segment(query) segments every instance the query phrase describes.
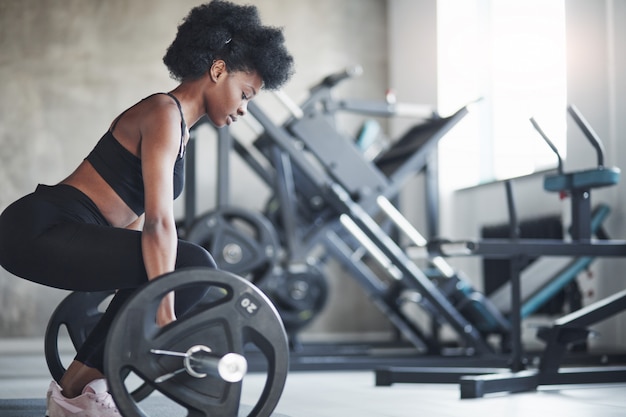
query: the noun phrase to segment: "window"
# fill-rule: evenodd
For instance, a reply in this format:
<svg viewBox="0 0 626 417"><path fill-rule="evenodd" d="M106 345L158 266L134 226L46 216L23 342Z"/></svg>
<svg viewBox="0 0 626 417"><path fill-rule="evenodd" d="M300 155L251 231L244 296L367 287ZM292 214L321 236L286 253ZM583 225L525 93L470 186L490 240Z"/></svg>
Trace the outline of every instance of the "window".
<svg viewBox="0 0 626 417"><path fill-rule="evenodd" d="M467 103L479 99L471 108L470 114L440 143L441 186L450 190L528 174L557 166L557 158L528 120L533 117L565 158L566 139L565 15L564 0L438 0L438 83L439 109L442 114L450 113Z"/></svg>

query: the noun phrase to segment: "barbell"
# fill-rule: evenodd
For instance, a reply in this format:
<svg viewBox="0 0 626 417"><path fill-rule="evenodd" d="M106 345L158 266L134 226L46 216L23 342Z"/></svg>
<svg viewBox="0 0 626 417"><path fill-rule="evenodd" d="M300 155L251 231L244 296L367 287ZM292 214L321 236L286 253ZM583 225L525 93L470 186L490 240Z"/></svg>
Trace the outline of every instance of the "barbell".
<svg viewBox="0 0 626 417"><path fill-rule="evenodd" d="M133 294L120 310L113 321L106 341L104 368L110 392L123 417L149 417L139 404L152 392L156 391L187 410L189 416L237 416L240 409L243 383L248 367L247 355L254 354L257 361L259 352L264 360L265 380L264 385L249 413L247 417L267 417L271 415L282 395L289 367L289 350L286 332L278 312L269 299L252 283L232 273L206 268L188 268L164 275L148 283ZM162 328L156 324L156 313L161 300L170 291L195 290L206 295L175 321ZM141 395L137 395L137 383L141 386Z"/></svg>

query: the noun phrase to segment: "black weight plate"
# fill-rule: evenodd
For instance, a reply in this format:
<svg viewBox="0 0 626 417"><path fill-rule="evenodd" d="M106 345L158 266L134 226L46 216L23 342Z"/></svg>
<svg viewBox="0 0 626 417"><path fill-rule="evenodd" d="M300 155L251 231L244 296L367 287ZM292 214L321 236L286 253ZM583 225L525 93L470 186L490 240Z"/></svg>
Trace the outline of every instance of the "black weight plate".
<svg viewBox="0 0 626 417"><path fill-rule="evenodd" d="M149 283L131 297L115 318L106 344L105 367L110 391L121 413L126 417L148 417L127 390L125 378L129 375L134 375L186 409L189 416L236 416L238 412L243 382L229 383L211 375L198 379L183 371L160 383L156 383L157 378L173 373L182 368L180 357L153 354L154 350L184 352L196 345L208 346L218 357L230 352L246 355L244 346L258 348L267 361L267 374L263 390L249 414L250 417L270 417L282 393L289 367L289 351L286 333L277 311L266 296L251 283L231 273L207 268L191 268L167 274ZM160 328L155 323L156 312L161 299L170 291L188 288L200 288L204 291L211 286L207 297L170 325Z"/></svg>
<svg viewBox="0 0 626 417"><path fill-rule="evenodd" d="M329 287L325 276L318 266L310 264L290 265L288 269L283 271L275 270L280 273L273 274L261 283L260 287L270 298L278 310L286 328L289 333L295 333L311 322L324 307L328 299Z"/></svg>
<svg viewBox="0 0 626 417"><path fill-rule="evenodd" d="M215 259L219 269L227 271L246 278L254 283L259 282L268 273L272 270L276 263L280 248L280 244L274 228L270 221L260 213L237 207L223 207L207 213L197 218L185 237L186 240L200 245L207 249Z"/></svg>
<svg viewBox="0 0 626 417"><path fill-rule="evenodd" d="M80 348L89 334L101 318L108 304L107 299L114 294L114 291L88 292L75 291L66 296L56 308L51 316L46 329L44 341L44 353L49 370L54 380L59 383L66 369L60 357L58 342L62 328L65 327L76 353ZM140 401L148 396L153 391L150 386L143 384L132 392L133 397L136 401Z"/></svg>
<svg viewBox="0 0 626 417"><path fill-rule="evenodd" d="M58 342L61 330L65 326L75 351L78 351L91 331L104 313L98 307L114 292L105 290L104 292L73 292L63 299L51 316L46 329L44 343L44 351L47 364L54 381L59 382L66 370L60 358Z"/></svg>

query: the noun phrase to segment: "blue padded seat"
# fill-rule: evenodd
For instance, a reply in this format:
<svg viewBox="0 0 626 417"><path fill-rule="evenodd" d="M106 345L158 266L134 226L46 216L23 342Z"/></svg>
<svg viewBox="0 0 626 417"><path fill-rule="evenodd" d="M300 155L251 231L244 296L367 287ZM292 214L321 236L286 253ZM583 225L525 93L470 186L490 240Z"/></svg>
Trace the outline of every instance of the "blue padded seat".
<svg viewBox="0 0 626 417"><path fill-rule="evenodd" d="M602 167L593 169L568 173L549 175L544 178L544 190L549 191L556 192L581 190L611 186L615 185L619 182L620 172L620 168L607 168Z"/></svg>

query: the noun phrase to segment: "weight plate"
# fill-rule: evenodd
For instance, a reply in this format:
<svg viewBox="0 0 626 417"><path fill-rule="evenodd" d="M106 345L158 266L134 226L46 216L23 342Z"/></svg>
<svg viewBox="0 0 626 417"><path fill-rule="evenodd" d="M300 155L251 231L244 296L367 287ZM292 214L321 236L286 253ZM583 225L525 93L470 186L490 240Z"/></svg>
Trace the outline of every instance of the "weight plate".
<svg viewBox="0 0 626 417"><path fill-rule="evenodd" d="M72 343L75 353L79 350L104 313L109 302L108 298L113 295L115 291L87 292L76 291L71 293L63 299L54 311L47 325L44 341L44 353L49 370L54 380L59 383L66 370L59 353L59 338L61 334L61 329L65 327ZM153 391L149 385L143 384L132 391L132 396L137 402L145 398Z"/></svg>
<svg viewBox="0 0 626 417"><path fill-rule="evenodd" d="M283 271L276 270L277 273L273 274L261 283L260 287L270 298L278 310L286 328L289 333L295 333L312 321L323 308L327 302L329 289L325 275L317 266L309 264L291 264L287 270Z"/></svg>
<svg viewBox="0 0 626 417"><path fill-rule="evenodd" d="M186 235L186 240L201 245L211 253L220 269L230 272L245 278L254 283L260 282L264 276L270 272L276 264L280 249L280 244L274 228L270 221L261 214L256 212L236 207L223 207L198 217Z"/></svg>
<svg viewBox="0 0 626 417"><path fill-rule="evenodd" d="M126 417L148 417L129 393L126 383L127 376L137 377L186 409L189 416L237 416L239 410L243 381L231 383L209 374L204 378L197 378L184 370L184 352L198 351L197 345L206 347L218 357L233 353L245 356L251 347L261 352L267 363L267 373L264 387L248 417L266 417L271 415L283 391L289 364L289 351L286 333L277 311L266 296L251 283L231 273L207 268L191 268L173 272L151 281L131 297L115 318L106 344L105 369L110 391L122 415ZM194 288L207 292L207 296L174 322L162 328L155 324L156 311L161 300L169 291ZM173 356L161 352L179 352L183 354Z"/></svg>
<svg viewBox="0 0 626 417"><path fill-rule="evenodd" d="M58 343L62 328L65 327L76 352L82 345L103 314L104 310L99 308L106 299L113 294L112 290L102 292L73 292L63 299L54 311L47 325L44 342L44 353L49 370L54 380L59 382L66 370L60 357Z"/></svg>

